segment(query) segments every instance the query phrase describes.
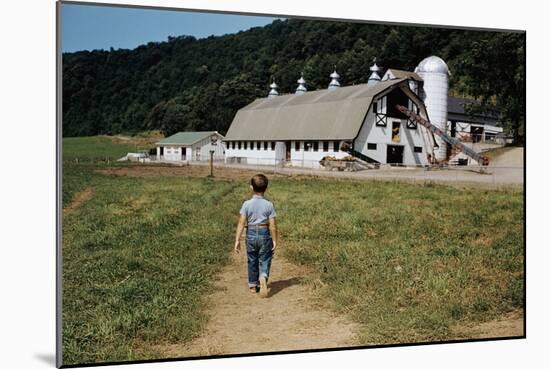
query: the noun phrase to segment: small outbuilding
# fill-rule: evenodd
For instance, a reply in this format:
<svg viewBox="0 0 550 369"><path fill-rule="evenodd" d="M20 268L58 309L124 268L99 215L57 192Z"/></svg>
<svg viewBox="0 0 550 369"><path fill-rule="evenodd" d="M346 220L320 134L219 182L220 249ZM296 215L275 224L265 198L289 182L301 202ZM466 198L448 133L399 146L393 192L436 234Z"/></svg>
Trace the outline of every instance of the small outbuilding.
<svg viewBox="0 0 550 369"><path fill-rule="evenodd" d="M214 160L224 160L225 148L223 142L224 137L216 131L205 131L203 132L179 132L163 139L156 143L157 148L156 153L157 160L162 161L208 161L210 158L210 151L214 151Z"/></svg>
<svg viewBox="0 0 550 369"><path fill-rule="evenodd" d="M448 96L448 122L447 131L450 132L450 135L464 141L470 141L474 143L482 142L503 144L501 137L503 134L503 129L500 125L497 111L485 111L474 113L467 112L467 106L471 105L475 106L480 104L475 100Z"/></svg>

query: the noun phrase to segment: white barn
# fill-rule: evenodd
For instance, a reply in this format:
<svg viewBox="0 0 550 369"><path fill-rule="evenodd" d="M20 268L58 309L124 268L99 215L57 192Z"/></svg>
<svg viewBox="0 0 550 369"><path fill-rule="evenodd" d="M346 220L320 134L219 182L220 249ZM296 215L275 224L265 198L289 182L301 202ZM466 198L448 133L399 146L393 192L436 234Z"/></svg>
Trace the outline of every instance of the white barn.
<svg viewBox="0 0 550 369"><path fill-rule="evenodd" d="M163 139L156 143L156 156L158 161L206 161L210 160L210 151L214 150L214 160L223 160L225 149L223 142L224 137L216 131L207 131L203 132L179 132ZM212 144L214 139L217 144Z"/></svg>
<svg viewBox="0 0 550 369"><path fill-rule="evenodd" d="M321 159L328 155L341 158L349 154L339 150L343 141L350 143L355 151L379 163L414 165L429 165L439 147L432 133L422 126L418 126L396 109L397 104L404 105L429 119L427 108L415 90L422 79L416 74L389 76L383 82L378 74L379 68L374 64L371 68L372 73L367 84L339 87L338 74L334 72L328 89L306 92L303 75L295 94L278 95L275 82L270 86L271 90L267 98L260 98L238 111L225 137L226 151L226 162L275 165L279 164L295 166L318 167Z"/></svg>
<svg viewBox="0 0 550 369"><path fill-rule="evenodd" d="M467 112L466 106L472 104L476 105L476 100L448 96L448 120L447 131L453 137L474 143L480 142L485 143L502 143L500 139L503 134L503 128L499 126L498 116L496 112L483 112L471 114Z"/></svg>

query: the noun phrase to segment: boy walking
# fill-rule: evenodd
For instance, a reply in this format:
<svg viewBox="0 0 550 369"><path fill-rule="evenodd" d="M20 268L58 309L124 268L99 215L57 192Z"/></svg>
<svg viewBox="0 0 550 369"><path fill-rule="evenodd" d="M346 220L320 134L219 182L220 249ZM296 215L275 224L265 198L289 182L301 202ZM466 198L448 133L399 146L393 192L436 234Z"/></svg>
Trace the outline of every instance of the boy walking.
<svg viewBox="0 0 550 369"><path fill-rule="evenodd" d="M248 263L248 285L250 292L255 293L259 291L261 297L267 297L268 293L267 283L268 281L272 257L277 244L277 231L275 218L276 214L273 204L263 196L268 186L268 179L264 174L259 174L251 177L251 188L254 193L253 197L243 203L240 212L240 218L237 227L234 251L239 254L241 235L245 227L247 228L246 237L246 247Z"/></svg>

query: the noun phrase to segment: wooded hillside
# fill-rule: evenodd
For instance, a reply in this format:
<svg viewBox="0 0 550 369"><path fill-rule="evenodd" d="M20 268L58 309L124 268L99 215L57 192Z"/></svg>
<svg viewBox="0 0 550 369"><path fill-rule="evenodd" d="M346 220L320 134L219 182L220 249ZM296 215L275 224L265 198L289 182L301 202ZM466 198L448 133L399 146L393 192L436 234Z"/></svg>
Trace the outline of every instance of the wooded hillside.
<svg viewBox="0 0 550 369"><path fill-rule="evenodd" d="M343 85L366 83L374 56L381 67L411 70L424 58L430 55L438 55L446 61L451 71L451 94L476 97L500 111L505 128L519 136L523 136L525 115L525 33L488 32L397 26L292 19L275 21L268 25L229 35L199 39L190 36L170 37L167 41L150 43L133 49L83 51L63 54L63 136L82 136L102 134L131 133L146 130L159 129L166 135L185 130L216 130L225 134L236 111L256 98L267 95L271 76L275 77L280 93L293 93L302 70L309 90L327 88L335 64Z"/></svg>

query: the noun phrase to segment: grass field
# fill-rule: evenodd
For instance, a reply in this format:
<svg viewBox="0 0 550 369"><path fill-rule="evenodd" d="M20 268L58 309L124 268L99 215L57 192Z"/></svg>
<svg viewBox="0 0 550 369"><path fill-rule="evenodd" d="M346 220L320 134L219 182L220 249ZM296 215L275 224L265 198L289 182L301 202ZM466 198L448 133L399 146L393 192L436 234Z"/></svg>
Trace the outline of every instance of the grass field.
<svg viewBox="0 0 550 369"><path fill-rule="evenodd" d="M485 190L442 186L295 177L273 179L268 195L277 208L281 238L281 252L291 261L311 267L313 272L307 280L315 287L320 300L330 308L345 314L361 324L360 341L365 344L416 342L452 339L451 327L458 324L486 321L506 312L523 307L523 193L517 189ZM186 177L122 177L99 174L93 169L107 164L78 164L69 162L64 165L64 204L69 204L82 189L93 189L93 196L79 207L63 215L63 347L65 364L155 358L154 345L189 340L199 334L207 319L204 302L214 275L227 260L232 248L234 227L241 202L249 195L247 183L241 180L216 180ZM79 147L93 146L90 139L81 139L80 145L69 139L64 147L67 158L80 156ZM108 152L125 151L106 144Z"/></svg>
<svg viewBox="0 0 550 369"><path fill-rule="evenodd" d="M278 205L282 232L285 236L285 250L292 260L308 265L313 265L318 272L322 287L320 292L329 298L339 310L350 314L364 326L361 343L398 343L449 339L450 328L455 324L467 321L485 320L498 314L523 306L523 227L522 194L516 190L504 191L462 190L441 186L418 186L405 184L336 182L317 183L309 181L282 181L271 194ZM299 228L292 224L303 224Z"/></svg>
<svg viewBox="0 0 550 369"><path fill-rule="evenodd" d="M79 137L63 138L63 162L72 161L76 159L81 162L85 162L93 160L97 161L106 159L115 160L125 155L129 152L133 152L137 151L138 145L132 142L115 143L113 137L105 136L95 136L91 137Z"/></svg>
<svg viewBox="0 0 550 369"><path fill-rule="evenodd" d="M124 156L129 152L136 152L154 147L153 142L157 141L160 137L158 132L152 131L136 137L118 136L69 137L63 139L63 190L63 204L67 203L77 191L81 190L88 185L91 179L91 174L94 168L109 165L126 166L125 162L119 163L115 161Z"/></svg>
<svg viewBox="0 0 550 369"><path fill-rule="evenodd" d="M160 178L137 181L131 178L112 178L93 175L88 184L94 190L93 197L80 208L64 216L63 231L63 286L64 352L66 363L140 359L142 351L147 358L156 355L148 350L147 344L191 339L200 329L205 319L200 299L207 290L210 277L226 260L230 243L229 235L233 226L232 214L240 199L234 197L237 184L195 179Z"/></svg>

